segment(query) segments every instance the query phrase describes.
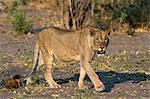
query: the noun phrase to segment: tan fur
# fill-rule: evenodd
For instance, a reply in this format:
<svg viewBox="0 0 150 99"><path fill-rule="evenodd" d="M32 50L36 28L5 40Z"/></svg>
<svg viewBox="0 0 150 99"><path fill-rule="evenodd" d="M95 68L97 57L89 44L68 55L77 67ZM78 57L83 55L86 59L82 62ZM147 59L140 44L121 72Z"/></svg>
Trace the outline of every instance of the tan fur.
<svg viewBox="0 0 150 99"><path fill-rule="evenodd" d="M84 28L81 30L71 31L63 30L56 28L52 27L54 28L48 28L44 30L38 34L37 40L35 48L34 61L33 65L33 69L32 73L36 71L40 62L42 59L43 58L45 66L46 64L46 69L45 78L48 83L50 88L56 88L60 87L53 79L51 72L53 59L54 57L59 60L62 61L80 61L81 68L80 69L80 75L78 84L79 88L85 88L84 83L85 82L83 82L86 75L87 74L91 80L94 85L96 91L101 91L104 89L104 85L103 84L100 80L98 76L94 71L90 65L96 52L100 53L98 54L102 54L105 52L108 41L108 33L105 31L99 30L95 28L91 27Z"/></svg>

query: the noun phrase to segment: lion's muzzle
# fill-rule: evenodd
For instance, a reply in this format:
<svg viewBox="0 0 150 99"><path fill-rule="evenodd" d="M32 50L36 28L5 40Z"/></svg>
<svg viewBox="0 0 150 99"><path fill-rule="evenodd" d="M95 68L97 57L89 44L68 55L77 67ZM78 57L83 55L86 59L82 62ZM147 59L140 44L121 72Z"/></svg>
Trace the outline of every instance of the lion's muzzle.
<svg viewBox="0 0 150 99"><path fill-rule="evenodd" d="M106 52L105 48L101 49L100 47L100 49L96 51L97 56L99 57L100 56L104 56L104 55Z"/></svg>

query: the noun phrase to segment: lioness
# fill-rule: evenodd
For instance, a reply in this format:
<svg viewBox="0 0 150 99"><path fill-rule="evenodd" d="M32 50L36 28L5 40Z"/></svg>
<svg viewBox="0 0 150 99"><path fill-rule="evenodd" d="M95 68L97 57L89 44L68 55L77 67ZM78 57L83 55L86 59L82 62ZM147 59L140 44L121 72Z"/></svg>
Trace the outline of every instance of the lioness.
<svg viewBox="0 0 150 99"><path fill-rule="evenodd" d="M84 86L84 79L86 75L87 74L91 80L94 85L96 91L100 91L104 90L104 86L102 82L100 80L98 76L94 71L91 66L91 61L92 63L93 57L97 54L104 54L109 41L109 31L103 31L96 28L91 27L87 27L80 30L71 31L67 30L63 30L56 28L52 27L54 28L49 28L45 29L39 33L37 39L35 49L34 60L33 65L33 69L31 74L35 72L37 70L38 64L41 60L41 55L43 58L45 66L46 64L46 69L45 78L48 83L50 88L59 88L60 86L54 80L51 73L52 67L52 63L54 58L55 58L62 61L79 61L80 63L80 75L78 84L79 88L86 88L86 86Z"/></svg>

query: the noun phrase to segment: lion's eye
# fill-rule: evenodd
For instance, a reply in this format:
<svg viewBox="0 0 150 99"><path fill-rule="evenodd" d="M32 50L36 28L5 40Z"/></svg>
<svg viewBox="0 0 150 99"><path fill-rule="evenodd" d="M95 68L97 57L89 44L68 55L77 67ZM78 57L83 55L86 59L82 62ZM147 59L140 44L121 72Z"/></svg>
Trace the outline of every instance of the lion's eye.
<svg viewBox="0 0 150 99"><path fill-rule="evenodd" d="M104 41L107 42L108 39L106 37Z"/></svg>
<svg viewBox="0 0 150 99"><path fill-rule="evenodd" d="M99 41L98 37L97 39L96 37L96 41Z"/></svg>

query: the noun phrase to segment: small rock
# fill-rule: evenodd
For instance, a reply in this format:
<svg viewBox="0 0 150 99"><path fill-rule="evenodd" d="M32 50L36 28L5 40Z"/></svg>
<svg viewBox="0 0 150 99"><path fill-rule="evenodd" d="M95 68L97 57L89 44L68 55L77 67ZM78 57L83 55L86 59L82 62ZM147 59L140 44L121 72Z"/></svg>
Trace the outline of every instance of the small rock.
<svg viewBox="0 0 150 99"><path fill-rule="evenodd" d="M53 97L59 97L61 95L57 94L52 94Z"/></svg>

